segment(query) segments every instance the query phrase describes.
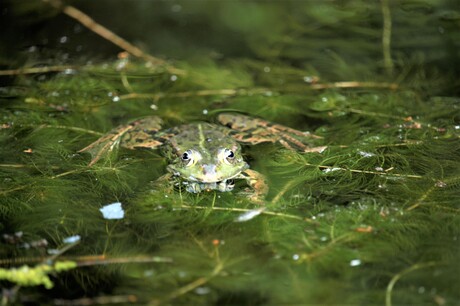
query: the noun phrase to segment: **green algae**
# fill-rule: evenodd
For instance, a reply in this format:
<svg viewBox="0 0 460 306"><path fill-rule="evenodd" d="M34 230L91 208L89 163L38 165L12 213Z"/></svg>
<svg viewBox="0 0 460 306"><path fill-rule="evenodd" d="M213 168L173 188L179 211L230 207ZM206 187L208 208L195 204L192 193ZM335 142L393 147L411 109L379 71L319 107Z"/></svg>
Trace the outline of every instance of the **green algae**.
<svg viewBox="0 0 460 306"><path fill-rule="evenodd" d="M381 39L383 22L380 4L363 1L344 1L339 3L297 2L233 2L211 5L224 17L221 21L209 10L199 8L205 1L180 5L216 28L206 41L171 40L157 25L150 35L164 38L164 44L150 48L161 55L171 46L193 45L188 55L182 47L166 55L183 59L170 64L183 75L131 58L125 61L104 59L89 63L52 63L69 67L57 71L4 78L1 95L0 166L0 229L4 236L0 243L0 267L5 276L26 264L32 269L41 269L45 261L73 260L78 265L70 271L48 275L35 285L55 284L53 290L20 286L29 285L0 275L4 303L20 303L31 297L45 305L88 297L96 304L104 301L158 305L169 304L214 305L351 304L456 304L458 297L459 252L460 118L458 83L458 5L448 1L390 3L393 30L391 44L393 66L390 70L383 61ZM181 189L168 192L154 181L165 173L166 162L158 152L118 150L88 168L90 156L76 152L115 126L150 114L163 117L166 127L197 120L215 122L215 114L232 109L320 135L311 145L328 147L321 153L292 152L272 143L243 148L250 167L267 175L270 191L264 210L250 202L239 193L213 193L190 194ZM173 16L167 3L158 3L157 14L163 14L179 37L185 37L173 20L185 18L192 32L201 28L196 18ZM121 202L126 218L106 221L98 209L113 202ZM46 252L63 246L65 237L80 235L80 243L56 257ZM235 30L241 36L227 35L227 41L215 40L219 31L224 35ZM221 57L208 51L207 45L220 46ZM254 214L251 220L238 223L238 216ZM47 239L45 247L33 242ZM240 43L243 54L233 46ZM415 33L424 33L423 40Z"/></svg>

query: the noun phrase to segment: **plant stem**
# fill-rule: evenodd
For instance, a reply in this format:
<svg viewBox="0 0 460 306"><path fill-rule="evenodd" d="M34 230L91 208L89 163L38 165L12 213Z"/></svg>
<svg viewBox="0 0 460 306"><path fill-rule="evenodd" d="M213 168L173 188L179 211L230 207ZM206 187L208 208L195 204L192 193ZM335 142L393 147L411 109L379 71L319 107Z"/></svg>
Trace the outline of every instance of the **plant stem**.
<svg viewBox="0 0 460 306"><path fill-rule="evenodd" d="M383 21L382 45L383 50L383 54L384 66L388 74L390 76L393 72L394 65L391 56L391 36L392 26L391 13L388 0L381 0L381 5Z"/></svg>
<svg viewBox="0 0 460 306"><path fill-rule="evenodd" d="M385 306L392 306L392 304L391 297L394 286L398 280L402 278L405 275L413 271L424 268L439 265L442 263L438 262L426 262L428 263L424 263L416 264L394 275L387 286L385 298Z"/></svg>

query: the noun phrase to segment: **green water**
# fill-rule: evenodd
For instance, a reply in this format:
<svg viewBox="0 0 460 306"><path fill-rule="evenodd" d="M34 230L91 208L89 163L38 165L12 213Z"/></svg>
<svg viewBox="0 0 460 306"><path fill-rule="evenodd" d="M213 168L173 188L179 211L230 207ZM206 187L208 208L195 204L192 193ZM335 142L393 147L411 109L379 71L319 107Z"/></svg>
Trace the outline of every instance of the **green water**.
<svg viewBox="0 0 460 306"><path fill-rule="evenodd" d="M71 1L75 6L116 33L155 56L168 61L166 65L152 66L142 59L117 60L120 49L42 1L28 1L0 3L1 21L0 70L25 69L0 77L0 281L3 305L20 305L33 302L48 305L126 304L184 305L460 305L459 283L460 185L460 5L455 1L255 1ZM251 167L267 176L270 189L263 211L241 195L242 183L231 193L207 192L197 194L159 189L154 181L165 173L167 162L157 151L117 149L89 168L90 155L77 152L117 125L148 115L159 115L168 127L199 120L214 122L220 111L238 111L322 136L311 145L328 147L321 153L303 153L288 150L279 144L244 146L245 157ZM118 201L125 212L122 219L104 219L99 209ZM52 71L30 71L39 67L54 67ZM79 235L75 243L67 239ZM250 212L253 217L241 222Z"/></svg>

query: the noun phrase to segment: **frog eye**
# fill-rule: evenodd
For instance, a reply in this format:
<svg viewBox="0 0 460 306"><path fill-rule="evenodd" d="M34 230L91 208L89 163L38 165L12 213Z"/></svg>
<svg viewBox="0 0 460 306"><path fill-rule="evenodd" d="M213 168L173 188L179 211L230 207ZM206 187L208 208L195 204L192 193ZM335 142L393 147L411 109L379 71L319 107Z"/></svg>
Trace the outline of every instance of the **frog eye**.
<svg viewBox="0 0 460 306"><path fill-rule="evenodd" d="M225 149L224 153L226 154L226 158L229 159L233 159L234 157L234 152L228 149Z"/></svg>
<svg viewBox="0 0 460 306"><path fill-rule="evenodd" d="M188 150L184 152L181 157L182 161L184 161L187 166L192 165L193 163L193 154L192 150Z"/></svg>
<svg viewBox="0 0 460 306"><path fill-rule="evenodd" d="M235 157L235 155L233 151L229 149L225 149L220 153L221 157L221 158L225 163L230 164L232 163Z"/></svg>

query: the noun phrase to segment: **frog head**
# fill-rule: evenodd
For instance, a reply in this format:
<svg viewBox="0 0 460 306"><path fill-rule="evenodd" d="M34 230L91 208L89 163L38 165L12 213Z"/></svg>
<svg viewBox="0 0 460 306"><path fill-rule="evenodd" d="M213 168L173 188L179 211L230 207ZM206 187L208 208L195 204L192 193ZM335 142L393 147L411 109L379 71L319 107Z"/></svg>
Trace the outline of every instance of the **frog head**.
<svg viewBox="0 0 460 306"><path fill-rule="evenodd" d="M175 151L175 157L168 167L169 171L185 180L192 182L213 183L224 181L235 177L250 166L242 158L240 145L231 138L227 137L220 138L216 137L207 137L198 143L182 142L180 138L174 145Z"/></svg>

